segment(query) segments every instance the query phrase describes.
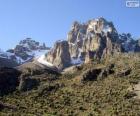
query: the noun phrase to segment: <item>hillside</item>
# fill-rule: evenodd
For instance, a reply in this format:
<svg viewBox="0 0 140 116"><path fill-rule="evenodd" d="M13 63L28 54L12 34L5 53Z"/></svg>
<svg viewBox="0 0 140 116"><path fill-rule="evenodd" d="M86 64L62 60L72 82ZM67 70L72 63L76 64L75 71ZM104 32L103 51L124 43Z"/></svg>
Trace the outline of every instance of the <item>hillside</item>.
<svg viewBox="0 0 140 116"><path fill-rule="evenodd" d="M36 116L40 115L49 116L113 116L129 116L127 115L134 116L140 116L140 100L137 95L137 90L135 90L137 85L140 80L140 54L128 53L124 53L126 54L121 54L113 56L114 57L109 57L101 61L95 61L85 64L73 67L67 71L63 72L63 74L58 74L46 71L45 73L31 75L30 78L40 81L38 82L40 83L31 90L21 91L23 92L17 90L5 96L0 97L0 101L5 105L9 105L9 107L3 106L0 112L0 116L5 116L9 115L20 116L20 115L25 116L31 115Z"/></svg>

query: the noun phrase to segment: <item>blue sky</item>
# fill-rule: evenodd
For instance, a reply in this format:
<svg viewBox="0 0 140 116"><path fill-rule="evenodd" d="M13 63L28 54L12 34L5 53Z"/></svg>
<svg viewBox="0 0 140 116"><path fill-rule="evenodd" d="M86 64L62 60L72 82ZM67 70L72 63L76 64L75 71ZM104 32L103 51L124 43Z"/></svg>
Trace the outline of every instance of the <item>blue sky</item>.
<svg viewBox="0 0 140 116"><path fill-rule="evenodd" d="M76 20L82 23L94 18L100 17L102 16L108 20L113 22L116 28L120 33L125 32L131 32L133 36L138 37L140 37L140 8L127 8L125 5L125 0L0 0L0 47L4 50L14 47L20 40L29 37L41 42L45 42L48 46L52 46L55 41L61 39L66 39L67 34L70 29L72 23Z"/></svg>

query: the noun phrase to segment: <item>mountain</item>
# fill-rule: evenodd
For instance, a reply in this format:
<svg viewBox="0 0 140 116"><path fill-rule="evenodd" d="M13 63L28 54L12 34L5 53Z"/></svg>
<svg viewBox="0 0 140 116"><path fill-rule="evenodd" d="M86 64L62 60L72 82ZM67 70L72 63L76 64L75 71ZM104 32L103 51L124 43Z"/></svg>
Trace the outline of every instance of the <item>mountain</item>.
<svg viewBox="0 0 140 116"><path fill-rule="evenodd" d="M108 55L112 55L117 54L121 52L139 52L140 50L140 41L138 40L133 39L129 33L127 34L119 34L116 29L112 22L110 22L105 19L101 17L96 19L90 20L87 22L83 24L81 24L78 22L77 21L73 23L71 28L67 36L67 41L57 41L54 46L48 53L45 58L47 62L49 62L53 65L57 66L60 69L62 69L71 65L72 65L89 62L89 61L94 59L99 60L108 56Z"/></svg>
<svg viewBox="0 0 140 116"><path fill-rule="evenodd" d="M41 44L40 43L36 41L31 39L32 38L27 38L25 39L20 41L18 45L17 45L12 49L7 50L6 52L0 51L0 58L2 58L9 61L16 62L16 64L22 64L33 59L33 58L37 58L43 54L47 53L50 48L48 47L46 47L45 43ZM9 65L4 65L7 66Z"/></svg>
<svg viewBox="0 0 140 116"><path fill-rule="evenodd" d="M140 39L134 39L131 35L130 33L125 34L124 32L123 34L119 34L119 40L121 44L124 51L125 52L140 52L140 42L139 44L140 40Z"/></svg>

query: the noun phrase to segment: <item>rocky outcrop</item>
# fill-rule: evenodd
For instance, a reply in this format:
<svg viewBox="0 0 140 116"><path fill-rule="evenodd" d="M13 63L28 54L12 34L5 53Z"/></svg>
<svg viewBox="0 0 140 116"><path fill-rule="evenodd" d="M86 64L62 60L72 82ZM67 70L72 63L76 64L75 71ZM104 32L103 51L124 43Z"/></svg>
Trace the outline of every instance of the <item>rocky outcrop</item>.
<svg viewBox="0 0 140 116"><path fill-rule="evenodd" d="M128 76L131 72L133 70L129 69L125 69L120 72L117 72L115 75L115 77L124 77Z"/></svg>
<svg viewBox="0 0 140 116"><path fill-rule="evenodd" d="M18 89L20 91L26 91L30 90L39 85L39 80L36 79L31 77L31 76L24 73L22 74L21 74L19 78L20 80L19 86Z"/></svg>
<svg viewBox="0 0 140 116"><path fill-rule="evenodd" d="M89 69L84 72L83 73L81 77L81 82L91 81L96 80L98 76L101 72L101 69Z"/></svg>
<svg viewBox="0 0 140 116"><path fill-rule="evenodd" d="M69 50L69 45L67 41L57 41L55 44L53 49L49 51L47 55L46 60L56 66L60 69L64 69L62 68L66 67L70 66L70 62L71 62Z"/></svg>
<svg viewBox="0 0 140 116"><path fill-rule="evenodd" d="M114 64L110 64L110 65L102 69L102 70L98 77L99 79L103 79L109 75L114 73L113 67L114 69Z"/></svg>
<svg viewBox="0 0 140 116"><path fill-rule="evenodd" d="M98 69L94 68L88 69L84 72L83 73L81 76L81 82L93 81L99 79L103 79L109 75L114 73L113 67L114 69L114 64L110 64L110 65L103 68L96 68Z"/></svg>

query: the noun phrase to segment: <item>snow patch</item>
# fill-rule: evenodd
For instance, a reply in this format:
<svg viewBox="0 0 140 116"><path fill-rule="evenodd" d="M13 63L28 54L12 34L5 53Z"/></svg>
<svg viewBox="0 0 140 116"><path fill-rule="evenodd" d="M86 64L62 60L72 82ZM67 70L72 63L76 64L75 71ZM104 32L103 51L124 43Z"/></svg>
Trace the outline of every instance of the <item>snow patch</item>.
<svg viewBox="0 0 140 116"><path fill-rule="evenodd" d="M49 67L53 67L53 64L50 63L45 60L45 55L40 56L37 60L38 62Z"/></svg>
<svg viewBox="0 0 140 116"><path fill-rule="evenodd" d="M107 26L104 26L103 31L105 33L113 31L112 30L110 26L109 25L105 25Z"/></svg>
<svg viewBox="0 0 140 116"><path fill-rule="evenodd" d="M71 62L73 65L82 64L84 62L79 58L71 58Z"/></svg>
<svg viewBox="0 0 140 116"><path fill-rule="evenodd" d="M42 55L48 53L49 50L33 50L35 51L27 52L27 54L35 57L36 58L38 58Z"/></svg>
<svg viewBox="0 0 140 116"><path fill-rule="evenodd" d="M77 44L72 43L69 43L70 45L75 46Z"/></svg>

